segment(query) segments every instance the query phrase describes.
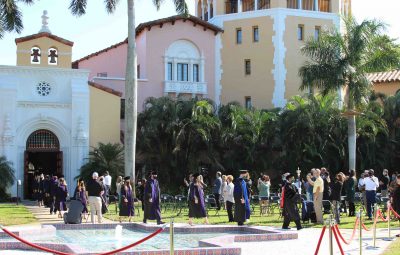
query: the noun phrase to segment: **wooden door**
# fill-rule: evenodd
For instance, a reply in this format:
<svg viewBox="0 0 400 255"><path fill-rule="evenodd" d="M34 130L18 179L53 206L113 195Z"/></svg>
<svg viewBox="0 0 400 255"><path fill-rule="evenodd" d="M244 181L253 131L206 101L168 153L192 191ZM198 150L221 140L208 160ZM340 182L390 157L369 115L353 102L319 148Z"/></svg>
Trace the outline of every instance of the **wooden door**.
<svg viewBox="0 0 400 255"><path fill-rule="evenodd" d="M57 167L56 172L58 176L63 175L63 153L64 152L61 151L57 152Z"/></svg>

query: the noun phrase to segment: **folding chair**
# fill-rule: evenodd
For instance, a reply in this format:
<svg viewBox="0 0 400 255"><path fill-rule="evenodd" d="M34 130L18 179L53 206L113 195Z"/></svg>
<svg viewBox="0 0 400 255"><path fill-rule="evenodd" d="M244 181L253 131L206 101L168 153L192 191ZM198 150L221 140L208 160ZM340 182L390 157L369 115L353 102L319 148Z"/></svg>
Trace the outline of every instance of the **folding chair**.
<svg viewBox="0 0 400 255"><path fill-rule="evenodd" d="M221 216L219 215L219 211L216 205L216 201L215 198L211 198L211 197L209 198L205 198L206 207L207 211L207 215L209 215L209 211L214 210L215 210L215 215Z"/></svg>

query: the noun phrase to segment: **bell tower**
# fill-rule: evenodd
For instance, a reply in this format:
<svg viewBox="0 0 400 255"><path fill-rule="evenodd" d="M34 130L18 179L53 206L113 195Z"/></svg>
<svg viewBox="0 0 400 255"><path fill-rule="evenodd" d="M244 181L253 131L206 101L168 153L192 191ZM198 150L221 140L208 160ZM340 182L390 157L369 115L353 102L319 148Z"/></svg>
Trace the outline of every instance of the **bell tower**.
<svg viewBox="0 0 400 255"><path fill-rule="evenodd" d="M46 67L67 68L71 68L72 56L72 50L73 42L67 40L52 34L48 26L48 19L47 12L45 9L41 17L42 21L42 26L38 33L31 35L15 39L17 47L17 66L29 66Z"/></svg>

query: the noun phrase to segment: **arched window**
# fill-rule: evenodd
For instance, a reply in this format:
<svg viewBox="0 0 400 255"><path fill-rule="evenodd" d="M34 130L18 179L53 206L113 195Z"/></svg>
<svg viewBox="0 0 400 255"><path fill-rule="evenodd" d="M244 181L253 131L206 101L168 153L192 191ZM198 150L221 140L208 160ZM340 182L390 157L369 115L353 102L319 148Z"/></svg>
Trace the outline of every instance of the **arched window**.
<svg viewBox="0 0 400 255"><path fill-rule="evenodd" d="M58 52L56 48L53 47L48 50L48 64L51 65L57 65L58 63Z"/></svg>
<svg viewBox="0 0 400 255"><path fill-rule="evenodd" d="M40 64L41 54L41 49L39 47L35 46L31 48L31 64Z"/></svg>
<svg viewBox="0 0 400 255"><path fill-rule="evenodd" d="M26 150L33 151L59 151L59 141L56 135L50 131L48 130L42 129L36 131L31 134L27 140L26 149Z"/></svg>
<svg viewBox="0 0 400 255"><path fill-rule="evenodd" d="M166 52L165 59L165 80L168 81L191 82L203 82L204 80L203 74L204 66L204 61L202 61L200 52L197 46L191 42L186 40L177 40L171 44L168 48Z"/></svg>

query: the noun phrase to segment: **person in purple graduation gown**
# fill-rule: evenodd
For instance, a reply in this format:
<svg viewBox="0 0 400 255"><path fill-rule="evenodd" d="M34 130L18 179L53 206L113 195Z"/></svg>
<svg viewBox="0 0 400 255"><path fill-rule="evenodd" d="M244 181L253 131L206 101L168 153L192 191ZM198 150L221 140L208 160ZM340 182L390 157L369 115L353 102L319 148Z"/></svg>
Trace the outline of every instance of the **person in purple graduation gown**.
<svg viewBox="0 0 400 255"><path fill-rule="evenodd" d="M78 200L80 200L83 206L83 210L82 211L84 220L85 218L86 220L88 212L87 205L87 194L85 184L83 180L80 180L78 184L77 190L77 194L76 195Z"/></svg>
<svg viewBox="0 0 400 255"><path fill-rule="evenodd" d="M135 216L134 215L134 201L131 183L130 182L130 177L128 176L124 178L124 184L121 188L121 205L119 214L121 223L121 217L124 216L128 217L129 222L131 221L131 217Z"/></svg>
<svg viewBox="0 0 400 255"><path fill-rule="evenodd" d="M144 192L144 214L143 223L147 223L147 220L157 220L157 224L159 225L165 223L161 221L160 197L160 191L159 184L157 178L157 172L153 171L152 171L149 179L146 183L145 189Z"/></svg>
<svg viewBox="0 0 400 255"><path fill-rule="evenodd" d="M195 174L193 175L193 179L194 181L190 184L189 191L189 225L193 225L193 218L205 218L204 223L205 224L209 224L206 211L205 204L203 187L201 183L201 179L199 174Z"/></svg>

